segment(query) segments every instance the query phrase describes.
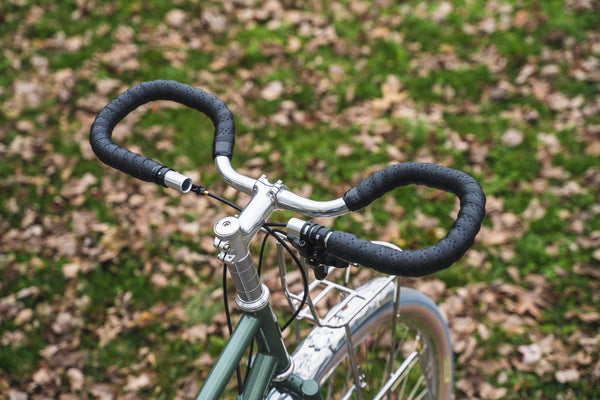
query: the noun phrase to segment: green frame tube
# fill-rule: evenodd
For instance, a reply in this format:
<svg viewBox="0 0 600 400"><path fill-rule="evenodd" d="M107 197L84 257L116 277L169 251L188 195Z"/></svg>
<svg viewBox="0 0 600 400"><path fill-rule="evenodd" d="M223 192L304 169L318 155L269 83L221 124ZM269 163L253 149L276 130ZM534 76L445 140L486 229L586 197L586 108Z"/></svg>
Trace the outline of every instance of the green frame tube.
<svg viewBox="0 0 600 400"><path fill-rule="evenodd" d="M235 328L231 336L197 395L195 400L218 400L225 388L229 380L249 346L259 327L260 323L259 319L250 314L244 313Z"/></svg>
<svg viewBox="0 0 600 400"><path fill-rule="evenodd" d="M274 356L262 353L256 355L251 367L250 373L242 394L238 399L243 400L262 400L275 373L277 364L277 360Z"/></svg>
<svg viewBox="0 0 600 400"><path fill-rule="evenodd" d="M283 368L289 368L289 358L282 353L286 351L282 341L281 336L270 307L267 306L255 313L244 313L235 328L232 334L194 400L219 400L226 386L249 346L253 338L257 339L259 352L254 356L247 381L241 395L237 396L237 400L261 400L272 384L273 377ZM306 381L292 374L283 381L274 385L298 399L317 400L321 399L318 384L312 380Z"/></svg>

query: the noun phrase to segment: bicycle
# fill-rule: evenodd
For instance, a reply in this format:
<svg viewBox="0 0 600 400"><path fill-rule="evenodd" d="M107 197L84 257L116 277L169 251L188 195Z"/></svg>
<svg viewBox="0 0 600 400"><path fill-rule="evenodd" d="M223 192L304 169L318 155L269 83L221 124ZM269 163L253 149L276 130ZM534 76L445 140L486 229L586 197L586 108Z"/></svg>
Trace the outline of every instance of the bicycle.
<svg viewBox="0 0 600 400"><path fill-rule="evenodd" d="M453 360L448 327L433 301L418 291L401 286L399 277L421 277L447 268L461 257L473 243L485 213L485 196L478 182L465 173L433 164L411 163L392 165L372 175L347 191L343 197L328 201L316 201L294 194L280 180L272 184L264 174L257 179L237 173L231 163L235 139L233 115L222 101L213 95L185 84L162 80L142 83L123 92L100 112L91 127L90 140L94 153L105 163L136 178L187 193L206 195L225 202L236 209L236 215L223 218L214 224L215 246L232 279L237 292L236 303L243 314L196 397L203 400L218 399L236 370L239 384L238 399L323 399L374 398L447 399L452 396ZM213 159L222 178L237 190L253 196L243 209L193 183L189 177L113 143L111 136L115 125L140 105L157 100L170 100L195 109L207 115L214 124ZM424 249L404 251L388 243L367 241L347 232L335 231L315 223L292 218L285 224L268 224L268 218L277 210L288 210L307 217L334 217L362 209L391 190L410 184L423 185L453 193L460 198L460 212L445 237L435 244ZM279 327L270 304L270 290L262 281L248 245L261 230L276 238L281 284L293 313L283 328ZM289 355L281 331L300 319L309 320L315 325L293 353ZM354 289L349 285L349 264L363 266L384 274ZM304 290L296 293L287 286L285 251L289 253L300 269ZM340 301L327 312L320 310L325 298L334 294ZM247 369L243 381L238 368L246 354ZM308 285L307 270L313 269L316 279Z"/></svg>

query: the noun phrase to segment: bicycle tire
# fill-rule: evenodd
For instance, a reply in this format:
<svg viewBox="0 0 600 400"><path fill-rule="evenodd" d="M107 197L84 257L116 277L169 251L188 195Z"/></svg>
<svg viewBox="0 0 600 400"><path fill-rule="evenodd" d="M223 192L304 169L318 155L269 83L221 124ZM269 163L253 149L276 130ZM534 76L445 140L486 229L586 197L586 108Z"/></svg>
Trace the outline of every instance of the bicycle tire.
<svg viewBox="0 0 600 400"><path fill-rule="evenodd" d="M401 287L396 333L406 330L415 333L413 340L418 339L416 345L412 351L402 353L398 352L392 369L404 380L397 379L392 386L392 391L381 396L380 390L390 379L381 374L381 369L371 368L370 362L358 362L368 386L361 390L363 399L448 399L452 398L453 378L453 361L449 331L447 325L435 303L427 296L413 289ZM357 398L356 394L352 394L354 386L349 367L348 343L344 329L335 329L323 327L314 327L294 353L295 373L305 379L315 379L321 386L323 399L336 399ZM355 358L365 355L366 347L375 352L374 357L385 363L378 353L389 354L390 350L386 351L386 341L390 342L389 335L394 307L395 285L390 286L360 317L350 323L351 341L358 351L354 351ZM291 397L273 390L266 399L272 400L293 399ZM380 281L376 278L356 290L363 292L371 290ZM407 346L408 340L397 341L398 348ZM416 375L408 369L416 366L420 368ZM407 383L414 383L417 387L407 390ZM371 378L384 380L377 384L371 383ZM336 382L340 380L344 381L340 387ZM374 347L381 342L382 348ZM398 365L408 367L401 370ZM337 393L339 388L344 393Z"/></svg>

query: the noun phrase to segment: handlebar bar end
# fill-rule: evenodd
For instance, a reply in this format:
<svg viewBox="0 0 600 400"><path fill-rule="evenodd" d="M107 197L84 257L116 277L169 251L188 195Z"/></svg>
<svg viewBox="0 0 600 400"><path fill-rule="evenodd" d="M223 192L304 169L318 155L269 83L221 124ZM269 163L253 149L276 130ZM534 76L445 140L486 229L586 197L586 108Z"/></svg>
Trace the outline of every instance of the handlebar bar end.
<svg viewBox="0 0 600 400"><path fill-rule="evenodd" d="M168 170L164 176L164 186L175 189L183 193L187 193L191 190L192 186L192 180L188 177L173 170Z"/></svg>

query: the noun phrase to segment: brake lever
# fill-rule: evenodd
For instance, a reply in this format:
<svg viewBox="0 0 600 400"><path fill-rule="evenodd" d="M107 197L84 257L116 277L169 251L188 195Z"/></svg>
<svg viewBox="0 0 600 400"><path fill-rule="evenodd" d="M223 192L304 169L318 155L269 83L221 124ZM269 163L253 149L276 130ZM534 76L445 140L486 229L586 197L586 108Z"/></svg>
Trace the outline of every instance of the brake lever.
<svg viewBox="0 0 600 400"><path fill-rule="evenodd" d="M314 246L303 240L292 237L289 237L290 241L294 247L298 250L301 256L305 259L307 264L312 268L316 279L321 280L325 279L328 273L329 267L342 268L347 268L350 264L328 253L325 249Z"/></svg>

